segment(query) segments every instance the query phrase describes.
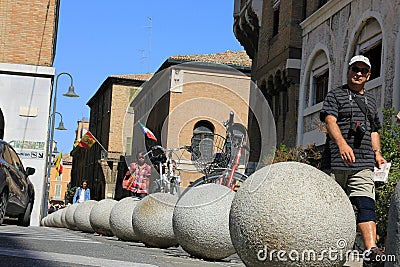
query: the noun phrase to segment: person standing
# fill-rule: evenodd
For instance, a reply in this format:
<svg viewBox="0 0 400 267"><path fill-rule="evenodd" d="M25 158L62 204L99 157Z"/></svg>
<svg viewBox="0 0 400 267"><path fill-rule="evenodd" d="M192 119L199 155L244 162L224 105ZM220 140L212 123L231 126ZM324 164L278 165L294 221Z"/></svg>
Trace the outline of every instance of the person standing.
<svg viewBox="0 0 400 267"><path fill-rule="evenodd" d="M90 190L88 187L88 182L85 180L83 180L80 187L77 188L74 195L73 200L73 204L77 203L81 203L90 200Z"/></svg>
<svg viewBox="0 0 400 267"><path fill-rule="evenodd" d="M356 222L363 238L367 256L364 260L364 266L384 266L380 258L382 253L376 246L376 218L375 189L373 177L373 171L375 163L379 169L386 160L382 157L380 138L378 131L381 127L377 111L376 101L372 92L366 92L364 86L371 76L371 64L367 56L357 55L351 58L347 72L347 84L329 91L324 101L320 116L321 121L325 123L328 132L321 165L322 169L338 182L347 194L356 212Z"/></svg>
<svg viewBox="0 0 400 267"><path fill-rule="evenodd" d="M135 196L141 199L148 195L149 181L149 177L151 173L151 167L145 163L145 159L142 152L137 152L137 161L130 164L124 178L122 187L126 190L128 190L131 196Z"/></svg>

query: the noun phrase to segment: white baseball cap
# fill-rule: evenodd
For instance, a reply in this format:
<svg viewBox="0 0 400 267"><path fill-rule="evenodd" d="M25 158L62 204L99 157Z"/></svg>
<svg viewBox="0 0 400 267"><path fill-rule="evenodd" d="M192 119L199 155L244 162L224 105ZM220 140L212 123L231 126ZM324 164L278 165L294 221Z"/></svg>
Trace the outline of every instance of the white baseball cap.
<svg viewBox="0 0 400 267"><path fill-rule="evenodd" d="M362 55L357 55L353 57L352 57L349 63L349 67L350 66L357 62L362 62L366 64L370 68L371 68L371 64L369 59L366 57Z"/></svg>

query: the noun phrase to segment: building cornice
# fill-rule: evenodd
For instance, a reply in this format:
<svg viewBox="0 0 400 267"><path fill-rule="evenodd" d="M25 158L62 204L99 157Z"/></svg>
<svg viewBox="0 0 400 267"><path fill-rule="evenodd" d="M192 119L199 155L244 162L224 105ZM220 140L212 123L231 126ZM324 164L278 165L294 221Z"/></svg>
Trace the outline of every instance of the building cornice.
<svg viewBox="0 0 400 267"><path fill-rule="evenodd" d="M318 10L308 17L302 22L300 24L303 30L302 35L304 36L316 28L327 20L346 6L352 2L352 0L332 0L330 1L329 1L323 6Z"/></svg>

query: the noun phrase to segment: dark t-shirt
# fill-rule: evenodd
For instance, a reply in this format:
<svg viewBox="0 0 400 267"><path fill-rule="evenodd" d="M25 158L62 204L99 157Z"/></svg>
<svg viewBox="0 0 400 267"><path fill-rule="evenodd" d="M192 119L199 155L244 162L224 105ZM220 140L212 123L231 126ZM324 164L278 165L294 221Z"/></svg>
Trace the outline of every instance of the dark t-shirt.
<svg viewBox="0 0 400 267"><path fill-rule="evenodd" d="M328 133L325 146L322 158L322 169L354 170L373 169L375 164L375 155L372 148L371 136L371 132L377 132L381 127L378 116L375 98L371 92L366 92L362 95L355 91L350 90L347 85L343 85L328 92L323 104L323 107L320 114L320 119L324 122L327 115L331 115L337 118L337 123L343 136L348 144L353 150L355 157L355 163L351 164L345 164L341 158L339 149L336 143L330 137ZM372 122L368 118L362 111L354 99L358 98L367 104ZM366 133L362 134L349 129L352 122L366 125Z"/></svg>

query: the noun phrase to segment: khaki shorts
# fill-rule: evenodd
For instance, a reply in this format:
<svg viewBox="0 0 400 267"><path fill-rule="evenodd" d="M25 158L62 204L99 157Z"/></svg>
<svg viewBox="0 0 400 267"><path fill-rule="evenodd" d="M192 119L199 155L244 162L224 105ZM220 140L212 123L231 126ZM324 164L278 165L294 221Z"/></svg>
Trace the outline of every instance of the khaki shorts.
<svg viewBox="0 0 400 267"><path fill-rule="evenodd" d="M328 174L345 190L346 194L350 197L358 196L362 196L369 197L375 200L375 186L373 178L373 172L368 169L360 171L346 170L331 170Z"/></svg>

